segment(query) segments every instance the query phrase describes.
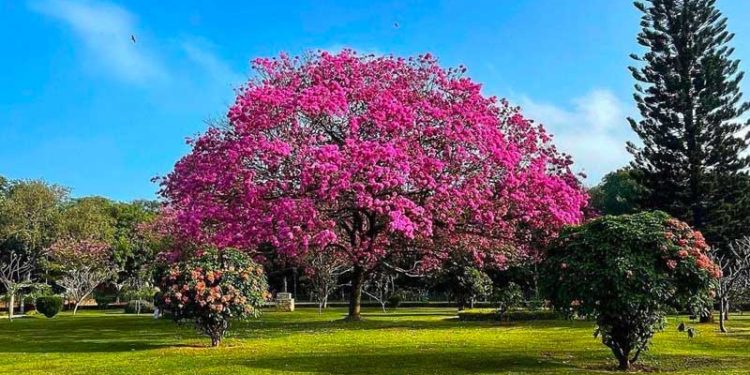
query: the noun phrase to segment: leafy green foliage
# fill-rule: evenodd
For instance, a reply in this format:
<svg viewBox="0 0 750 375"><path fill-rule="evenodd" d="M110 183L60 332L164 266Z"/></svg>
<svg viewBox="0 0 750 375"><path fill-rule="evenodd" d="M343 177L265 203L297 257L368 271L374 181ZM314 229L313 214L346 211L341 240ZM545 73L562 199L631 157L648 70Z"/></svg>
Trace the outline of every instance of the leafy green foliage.
<svg viewBox="0 0 750 375"><path fill-rule="evenodd" d="M604 176L601 183L589 190L590 198L590 207L594 209L597 213L604 215L618 215L635 213L638 209L638 204L640 203L645 192L644 188L640 185L634 176L631 168L621 168Z"/></svg>
<svg viewBox="0 0 750 375"><path fill-rule="evenodd" d="M84 197L72 201L63 206L62 213L62 230L59 237L92 240L96 240L112 244L114 237L114 227L115 221L111 214L111 210L114 202L106 198L100 197Z"/></svg>
<svg viewBox="0 0 750 375"><path fill-rule="evenodd" d="M41 296L36 299L36 310L43 314L48 318L51 318L58 314L62 308L63 304L63 299L59 296Z"/></svg>
<svg viewBox="0 0 750 375"><path fill-rule="evenodd" d="M543 265L543 285L554 305L565 312L596 319L598 334L619 360L622 368L637 360L640 352L646 349L653 334L662 328L663 319L669 309L697 308L708 303L711 282L722 273L707 255L708 248L702 236L684 223L670 217L662 212L648 212L632 215L604 216L577 227L567 228L549 250Z"/></svg>
<svg viewBox="0 0 750 375"><path fill-rule="evenodd" d="M111 293L104 293L95 291L92 293L95 301L98 307L102 309L106 309L110 304L116 302L116 296Z"/></svg>
<svg viewBox="0 0 750 375"><path fill-rule="evenodd" d="M11 253L21 256L38 259L45 248L51 244L57 236L60 220L59 205L67 199L68 191L60 186L47 184L43 181L32 180L26 181L19 180L7 182L6 181L0 192L0 254L4 257Z"/></svg>
<svg viewBox="0 0 750 375"><path fill-rule="evenodd" d="M170 313L175 321L180 322L190 320L194 321L198 330L211 338L213 346L218 346L228 328L230 319L243 319L257 316L268 295L266 278L262 268L243 252L232 249L215 250L211 249L192 259L172 265L168 272L161 281L160 288L163 294L158 300L159 307Z"/></svg>
<svg viewBox="0 0 750 375"><path fill-rule="evenodd" d="M393 309L395 309L399 307L404 299L403 293L397 292L388 297L388 306Z"/></svg>
<svg viewBox="0 0 750 375"><path fill-rule="evenodd" d="M463 310L465 306L470 306L474 300L488 297L492 292L492 280L486 273L476 267L471 261L460 256L456 256L448 260L442 269L437 275L435 286L442 289L446 290L451 298L455 300L458 306L459 310Z"/></svg>
<svg viewBox="0 0 750 375"><path fill-rule="evenodd" d="M524 302L523 292L520 286L515 283L511 282L504 287L500 288L495 288L492 294L491 300L498 306L498 311L502 313L519 306Z"/></svg>

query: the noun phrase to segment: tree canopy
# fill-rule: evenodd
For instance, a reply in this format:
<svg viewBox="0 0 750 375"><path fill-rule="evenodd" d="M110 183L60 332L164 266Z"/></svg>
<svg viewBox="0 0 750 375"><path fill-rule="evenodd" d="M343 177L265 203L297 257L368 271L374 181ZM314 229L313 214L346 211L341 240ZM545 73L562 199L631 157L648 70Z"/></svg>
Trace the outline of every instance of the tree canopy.
<svg viewBox="0 0 750 375"><path fill-rule="evenodd" d="M193 149L163 181L162 194L175 211L177 225L185 237L219 247L235 247L252 251L265 242L281 254L295 259L314 248L337 247L354 264L351 317L358 317L360 288L364 277L395 251L418 255L421 267L434 267L454 249L476 253L475 259L505 264L510 258L535 252L533 244L546 241L565 225L579 222L588 197L570 168L571 158L557 152L544 128L527 119L505 102L481 95L480 85L461 75L463 69L442 69L429 54L415 58L362 56L348 50L335 54L321 52L304 59L282 56L276 59L258 59L253 63L258 75L241 89L228 114L228 126L211 129L192 142Z"/></svg>

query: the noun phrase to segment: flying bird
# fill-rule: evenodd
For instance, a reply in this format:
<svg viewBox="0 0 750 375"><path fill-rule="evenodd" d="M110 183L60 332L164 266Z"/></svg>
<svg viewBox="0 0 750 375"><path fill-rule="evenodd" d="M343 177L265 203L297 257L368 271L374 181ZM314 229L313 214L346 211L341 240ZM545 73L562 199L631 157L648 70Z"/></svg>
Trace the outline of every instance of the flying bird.
<svg viewBox="0 0 750 375"><path fill-rule="evenodd" d="M400 26L398 22L394 22L393 26L398 29Z"/></svg>
<svg viewBox="0 0 750 375"><path fill-rule="evenodd" d="M136 43L136 39L134 35L132 35L132 33L130 38L134 44Z"/></svg>

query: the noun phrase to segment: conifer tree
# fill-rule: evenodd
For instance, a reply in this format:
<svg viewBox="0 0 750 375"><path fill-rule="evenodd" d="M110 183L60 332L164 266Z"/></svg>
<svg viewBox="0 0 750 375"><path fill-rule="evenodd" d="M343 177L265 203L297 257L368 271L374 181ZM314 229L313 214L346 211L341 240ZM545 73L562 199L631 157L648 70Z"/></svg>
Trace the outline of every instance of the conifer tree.
<svg viewBox="0 0 750 375"><path fill-rule="evenodd" d="M748 148L747 121L740 121L741 116L750 108L750 103L743 101L739 86L744 74L739 69L739 60L731 58L734 49L728 46L734 35L727 30L727 20L716 7L715 0L649 0L646 4L636 1L635 6L643 13L637 41L647 50L641 55L631 55L639 64L629 68L636 82L634 98L641 114L641 120L629 119L630 125L642 140L642 147L628 143L628 150L635 156L632 163L637 181L647 189L641 204L643 208L664 210L702 231L712 246L721 247L733 239L749 233L747 224L749 184L746 169L750 162L743 152Z"/></svg>

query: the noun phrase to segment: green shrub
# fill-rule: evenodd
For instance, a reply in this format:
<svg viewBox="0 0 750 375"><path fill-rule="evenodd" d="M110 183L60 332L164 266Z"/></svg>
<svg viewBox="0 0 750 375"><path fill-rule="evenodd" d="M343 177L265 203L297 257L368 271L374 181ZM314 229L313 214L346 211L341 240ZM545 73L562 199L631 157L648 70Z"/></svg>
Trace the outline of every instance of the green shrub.
<svg viewBox="0 0 750 375"><path fill-rule="evenodd" d="M466 254L454 254L454 256L446 261L440 271L436 273L434 282L436 289L442 289L447 291L449 295L456 303L459 310L464 310L465 307L473 307L474 301L483 299L491 295L493 286L492 281L488 275L482 270L476 267L472 258Z"/></svg>
<svg viewBox="0 0 750 375"><path fill-rule="evenodd" d="M155 308L153 303L145 300L140 300L140 313L153 313ZM138 300L130 300L125 307L124 312L128 314L138 314Z"/></svg>
<svg viewBox="0 0 750 375"><path fill-rule="evenodd" d="M52 318L61 310L63 305L63 301L62 297L56 296L41 296L36 299L36 310L43 314L48 318Z"/></svg>
<svg viewBox="0 0 750 375"><path fill-rule="evenodd" d="M395 309L400 306L401 302L403 301L403 297L402 294L398 293L393 293L388 299L388 306L393 309Z"/></svg>
<svg viewBox="0 0 750 375"><path fill-rule="evenodd" d="M108 305L115 302L116 300L116 296L111 294L105 293L97 293L95 292L93 297L96 302L98 308L105 309Z"/></svg>
<svg viewBox="0 0 750 375"><path fill-rule="evenodd" d="M500 312L507 311L520 306L523 302L523 291L518 285L510 281L505 287L495 289L491 297L492 302L497 306Z"/></svg>
<svg viewBox="0 0 750 375"><path fill-rule="evenodd" d="M672 218L662 212L645 212L640 214L600 217L579 226L566 228L548 250L541 268L541 283L554 306L568 314L596 320L595 336L600 336L603 344L609 347L617 358L621 369L625 370L638 359L641 352L647 349L654 333L663 329L664 316L675 309L698 312L712 303L711 288L715 280L721 276L721 270L708 256L708 247L702 235L683 222Z"/></svg>
<svg viewBox="0 0 750 375"><path fill-rule="evenodd" d="M534 311L543 309L545 306L545 301L543 300L537 299L534 299L527 301L526 306L529 310Z"/></svg>

